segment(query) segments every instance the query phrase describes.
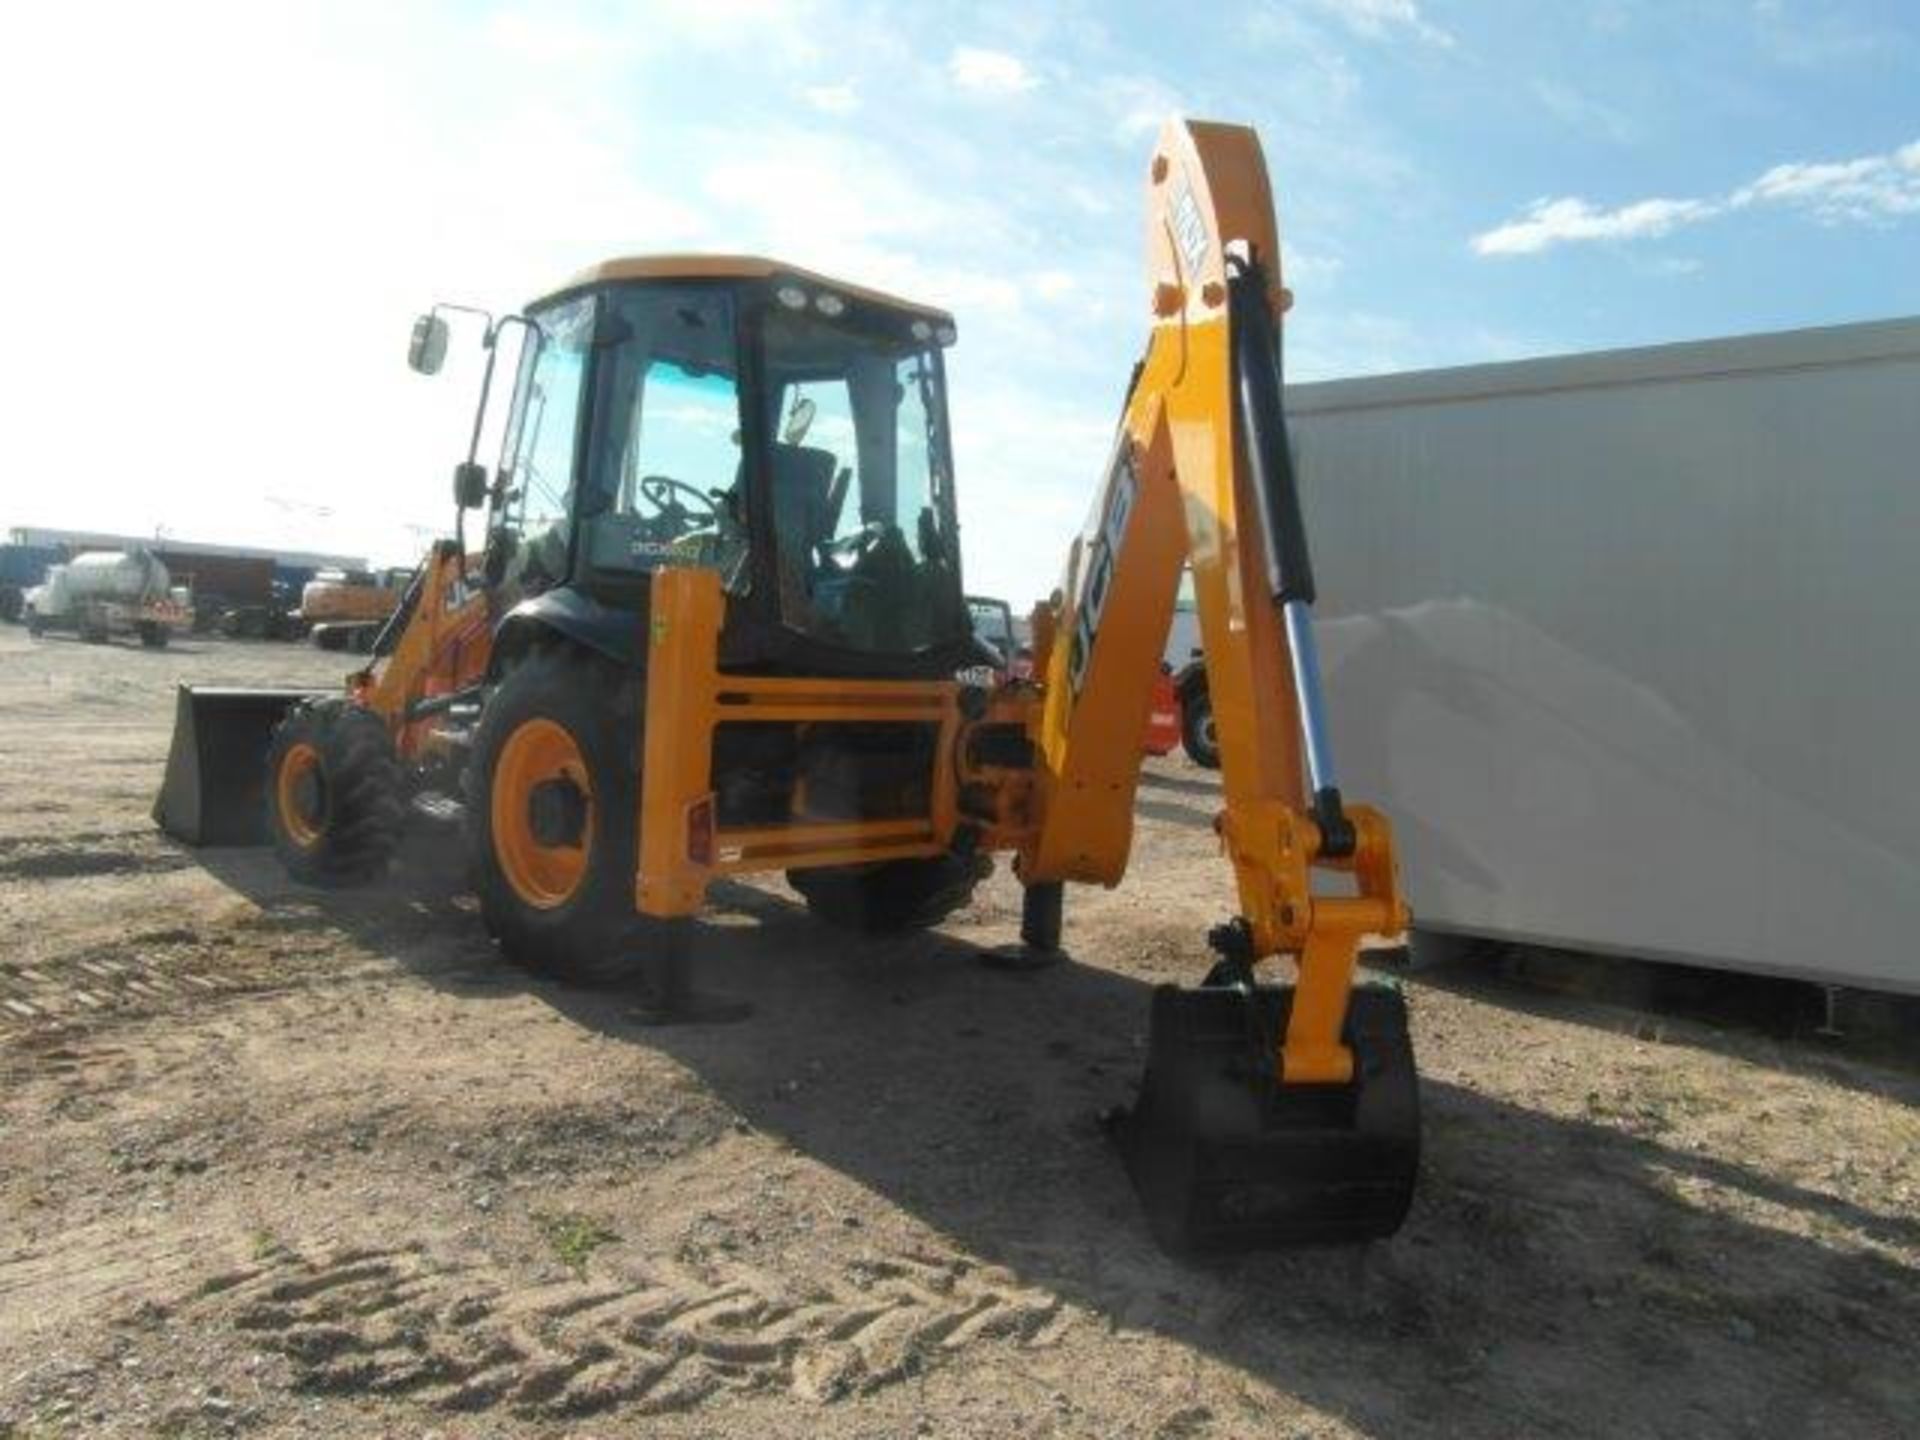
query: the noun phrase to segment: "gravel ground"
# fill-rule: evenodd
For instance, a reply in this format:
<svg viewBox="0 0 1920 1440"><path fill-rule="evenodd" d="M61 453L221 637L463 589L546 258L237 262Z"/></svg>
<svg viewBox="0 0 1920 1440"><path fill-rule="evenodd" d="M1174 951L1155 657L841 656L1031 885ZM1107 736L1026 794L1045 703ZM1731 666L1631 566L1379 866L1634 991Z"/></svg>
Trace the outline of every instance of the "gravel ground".
<svg viewBox="0 0 1920 1440"><path fill-rule="evenodd" d="M938 932L894 942L852 940L813 924L780 885L728 887L698 937L700 984L754 1006L738 1024L651 1027L632 985L571 989L528 978L490 952L445 841L414 839L387 885L344 895L292 888L265 851L184 851L150 826L177 679L327 684L341 660L297 647L195 642L162 653L44 640L5 627L0 647L0 1435L802 1436L1901 1435L1920 1430L1920 1082L1910 1073L1804 1043L1527 990L1462 970L1408 979L1427 1119L1420 1195L1400 1236L1368 1247L1182 1264L1155 1250L1095 1117L1128 1098L1142 1058L1148 986L1203 973L1203 932L1230 904L1204 772L1156 761L1142 787L1133 875L1118 891L1069 897L1070 964L1019 975L975 963L1017 930L1017 886L1002 872Z"/></svg>

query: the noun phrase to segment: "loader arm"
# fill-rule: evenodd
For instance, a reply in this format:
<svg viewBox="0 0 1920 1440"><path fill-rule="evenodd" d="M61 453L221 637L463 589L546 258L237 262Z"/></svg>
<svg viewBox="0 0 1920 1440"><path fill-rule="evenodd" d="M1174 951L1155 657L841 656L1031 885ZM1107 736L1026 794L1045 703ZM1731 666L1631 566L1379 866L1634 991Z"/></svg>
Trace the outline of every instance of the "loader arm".
<svg viewBox="0 0 1920 1440"><path fill-rule="evenodd" d="M1151 686L1171 620L1182 563L1190 563L1221 757L1224 808L1215 822L1234 872L1241 914L1213 936L1230 975L1271 957L1291 956L1299 972L1275 1067L1282 1085L1343 1085L1354 1078L1354 1054L1344 1038L1357 947L1366 934L1394 935L1406 927L1388 825L1374 810L1343 804L1334 773L1308 614L1314 591L1282 414L1277 335L1291 298L1280 282L1280 243L1259 139L1245 127L1174 120L1164 129L1149 168L1147 239L1153 331L1130 388L1111 460L1086 531L1073 545L1056 614L1045 655L1036 655L1046 698L1032 722L1039 769L1035 825L1018 861L1028 886L1064 880L1117 884L1126 866ZM1347 894L1315 893L1314 871L1348 871Z"/></svg>

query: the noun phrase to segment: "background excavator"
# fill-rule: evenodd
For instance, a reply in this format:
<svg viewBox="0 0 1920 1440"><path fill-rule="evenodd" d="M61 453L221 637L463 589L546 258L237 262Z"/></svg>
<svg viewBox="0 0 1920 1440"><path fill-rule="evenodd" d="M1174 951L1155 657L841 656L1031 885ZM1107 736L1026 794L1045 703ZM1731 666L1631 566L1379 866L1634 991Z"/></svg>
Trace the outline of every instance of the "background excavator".
<svg viewBox="0 0 1920 1440"><path fill-rule="evenodd" d="M1158 139L1147 183L1150 331L1086 531L1072 545L1061 590L1033 614L1034 678L956 679L992 659L975 641L962 585L942 359L956 332L947 314L767 260L664 256L606 263L485 331L487 370L467 460L455 469L457 514L486 509L485 549L470 557L461 530L434 550L345 694L184 690L159 823L193 842L244 839L264 827L296 877L336 885L376 876L396 848L408 804L463 814L484 925L505 953L543 972L578 975L617 955L672 954L716 878L778 870L825 922L880 931L931 925L963 901L1004 852L1023 887L1022 944L1036 961L1059 953L1065 882L1118 884L1127 866L1144 731L1183 563L1190 565L1221 758L1224 807L1215 824L1234 875L1239 910L1209 935L1216 962L1200 987L1156 990L1142 1093L1115 1132L1156 1236L1179 1249L1377 1238L1398 1228L1411 1198L1418 1146L1417 1084L1400 993L1356 978L1360 942L1406 928L1387 822L1339 793L1309 619L1314 587L1282 414L1278 330L1287 305L1274 209L1257 137L1244 127L1171 121ZM494 366L509 333L521 343L499 466L476 461ZM439 310L417 321L409 362L437 371L449 334Z"/></svg>

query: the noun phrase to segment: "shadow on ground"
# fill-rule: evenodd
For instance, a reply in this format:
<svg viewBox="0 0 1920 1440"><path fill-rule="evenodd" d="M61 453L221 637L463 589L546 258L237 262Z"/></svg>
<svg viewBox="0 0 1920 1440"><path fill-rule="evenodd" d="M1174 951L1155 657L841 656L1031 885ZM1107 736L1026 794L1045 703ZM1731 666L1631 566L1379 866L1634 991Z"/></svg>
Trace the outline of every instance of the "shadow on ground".
<svg viewBox="0 0 1920 1440"><path fill-rule="evenodd" d="M1920 1273L1896 1250L1920 1248L1920 1223L1627 1130L1547 1113L1445 1083L1425 1082L1426 1138L1419 1195L1406 1228L1390 1243L1197 1263L1169 1258L1152 1246L1123 1171L1096 1118L1129 1097L1143 1058L1146 985L1089 963L1011 975L979 965L982 948L948 932L880 942L828 932L778 893L726 885L692 941L700 986L755 1006L740 1024L654 1027L641 1021L646 990L638 978L576 989L526 976L495 960L460 889L457 859L423 860L417 846L390 886L348 894L293 890L266 852L202 852L207 868L291 924L336 927L436 987L532 995L584 1030L675 1056L751 1124L894 1203L971 1253L1056 1292L1109 1331L1162 1335L1372 1433L1623 1435L1897 1433L1917 1410L1910 1346L1920 1331ZM1165 1369L1168 1352L1151 1350L1142 1364Z"/></svg>

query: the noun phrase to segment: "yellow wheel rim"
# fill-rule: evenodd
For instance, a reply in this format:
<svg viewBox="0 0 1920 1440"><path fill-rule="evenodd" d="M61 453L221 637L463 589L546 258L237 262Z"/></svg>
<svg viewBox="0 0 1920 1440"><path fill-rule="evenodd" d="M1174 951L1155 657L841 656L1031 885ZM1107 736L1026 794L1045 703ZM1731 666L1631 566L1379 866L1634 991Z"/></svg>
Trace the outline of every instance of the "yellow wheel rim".
<svg viewBox="0 0 1920 1440"><path fill-rule="evenodd" d="M494 852L504 877L521 901L537 909L555 909L574 897L587 874L594 824L592 789L585 761L577 742L565 728L550 719L538 718L521 723L508 737L495 764L490 799L490 820ZM548 782L572 783L586 804L578 843L542 844L531 817L536 787Z"/></svg>
<svg viewBox="0 0 1920 1440"><path fill-rule="evenodd" d="M325 827L323 776L318 752L310 743L298 742L289 747L282 758L276 778L276 806L283 830L296 846L310 848L320 839Z"/></svg>

